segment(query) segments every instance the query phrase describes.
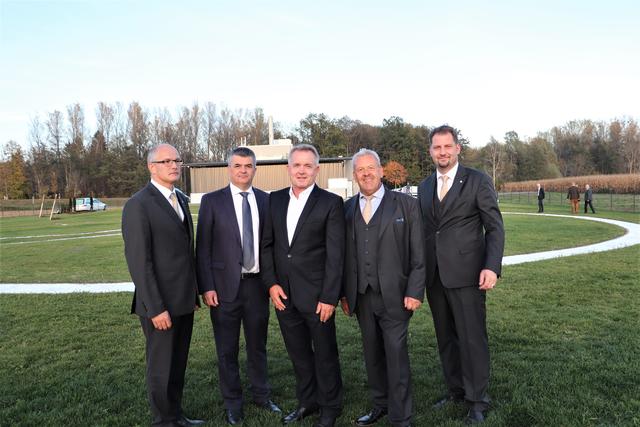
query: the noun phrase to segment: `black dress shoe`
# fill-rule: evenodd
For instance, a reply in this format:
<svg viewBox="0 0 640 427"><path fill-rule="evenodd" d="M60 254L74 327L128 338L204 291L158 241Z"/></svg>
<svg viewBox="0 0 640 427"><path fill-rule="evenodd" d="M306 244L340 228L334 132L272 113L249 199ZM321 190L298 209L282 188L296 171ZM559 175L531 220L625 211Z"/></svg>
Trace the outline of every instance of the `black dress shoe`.
<svg viewBox="0 0 640 427"><path fill-rule="evenodd" d="M269 400L262 402L256 402L256 405L261 408L270 412L278 413L282 413L282 411L280 407L275 403L271 400L269 398Z"/></svg>
<svg viewBox="0 0 640 427"><path fill-rule="evenodd" d="M242 423L244 416L242 409L238 409L227 409L226 411L226 415L227 423L230 425L237 425Z"/></svg>
<svg viewBox="0 0 640 427"><path fill-rule="evenodd" d="M441 398L432 405L433 409L441 409L450 403L454 403L458 404L464 402L464 398L462 397L450 395L446 395Z"/></svg>
<svg viewBox="0 0 640 427"><path fill-rule="evenodd" d="M486 415L484 411L480 410L478 410L470 409L468 412L464 422L467 425L484 423Z"/></svg>
<svg viewBox="0 0 640 427"><path fill-rule="evenodd" d="M386 415L388 411L381 408L373 408L370 412L358 418L354 421L355 425L360 426L368 426L372 425L378 421Z"/></svg>
<svg viewBox="0 0 640 427"><path fill-rule="evenodd" d="M204 420L195 419L191 419L187 417L184 415L180 415L180 416L177 421L177 424L183 427L188 427L197 426L205 424Z"/></svg>
<svg viewBox="0 0 640 427"><path fill-rule="evenodd" d="M318 412L319 408L317 406L313 407L306 408L301 406L287 415L282 419L282 423L286 425L299 421L303 419L308 416Z"/></svg>
<svg viewBox="0 0 640 427"><path fill-rule="evenodd" d="M321 416L316 423L314 423L313 427L334 427L335 425L336 417L330 416Z"/></svg>

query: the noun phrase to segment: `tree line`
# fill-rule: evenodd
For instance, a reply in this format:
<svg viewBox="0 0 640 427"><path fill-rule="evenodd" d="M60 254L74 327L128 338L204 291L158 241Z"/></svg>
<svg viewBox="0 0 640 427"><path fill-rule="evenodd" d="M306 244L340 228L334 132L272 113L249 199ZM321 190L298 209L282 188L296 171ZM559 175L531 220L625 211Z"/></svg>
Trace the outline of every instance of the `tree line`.
<svg viewBox="0 0 640 427"><path fill-rule="evenodd" d="M235 146L268 144L268 122L261 108L232 110L209 102L179 108L173 115L168 109L150 110L133 101L126 107L120 103L111 104L100 102L95 109L95 129L88 128L84 108L78 104L69 105L64 112L58 110L32 118L28 131L29 150L24 150L13 140L4 144L0 172L1 190L4 198L19 198L57 194L67 197L89 194L111 197L128 197L148 180L145 158L150 147L160 143L170 143L179 150L185 162L224 161L227 152ZM634 118L596 122L588 120L573 121L540 133L534 138L522 140L515 131L507 133L501 141L492 138L481 148L471 147L462 130L458 129L463 147L461 158L466 165L485 170L499 187L504 182L593 174L636 173L640 172L640 131ZM395 185L416 184L434 170L428 151L428 136L432 127L407 123L397 115L384 119L381 125L371 125L348 117L332 118L320 113L311 113L299 121L294 129L284 131L278 123L274 124L274 138L289 138L295 143L309 143L316 146L322 157L347 157L364 147L377 151L383 163L395 162L387 169L394 172L389 182Z"/></svg>

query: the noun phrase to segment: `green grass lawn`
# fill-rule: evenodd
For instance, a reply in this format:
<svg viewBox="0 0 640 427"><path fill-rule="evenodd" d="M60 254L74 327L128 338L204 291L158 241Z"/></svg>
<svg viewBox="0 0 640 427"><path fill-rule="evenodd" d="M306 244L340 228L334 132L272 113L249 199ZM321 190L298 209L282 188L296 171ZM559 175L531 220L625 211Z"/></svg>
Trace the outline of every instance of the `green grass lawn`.
<svg viewBox="0 0 640 427"><path fill-rule="evenodd" d="M507 267L498 288L488 297L488 319L492 365L491 391L493 407L487 426L640 426L640 397L636 383L640 375L640 300L638 288L640 245L620 250ZM123 293L105 294L36 295L0 295L0 417L3 425L93 425L116 426L146 425L149 420L144 388L143 336L136 318L128 314L131 295ZM416 418L415 425L459 426L465 410L458 406L435 412L430 405L444 390L431 318L425 305L411 321L410 338ZM217 386L217 369L208 312L204 309L196 313L184 405L190 414L210 420L209 425L224 425L221 400ZM367 410L368 400L359 331L355 320L339 314L337 324L346 396L342 425ZM287 409L295 408L293 374L274 315L270 324L269 347L270 372L275 400ZM246 405L247 426L278 426L280 420ZM300 425L311 426L311 420Z"/></svg>
<svg viewBox="0 0 640 427"><path fill-rule="evenodd" d="M130 281L123 254L123 243L119 232L120 228L121 210L116 209L103 212L58 215L54 221L42 218L27 217L5 218L0 219L0 283L57 283L61 282L84 283L119 282ZM621 228L607 224L588 221L577 221L567 218L511 215L505 214L504 218L507 237L505 255L511 255L585 245L611 239L624 233ZM631 214L622 212L606 215L615 219L639 221L640 214ZM523 212L521 204L501 206L504 211ZM111 231L115 236L89 238L97 231ZM26 239L18 238L26 236L49 236ZM192 211L197 212L197 204Z"/></svg>
<svg viewBox="0 0 640 427"><path fill-rule="evenodd" d="M504 267L501 282L488 296L488 322L492 360L491 394L494 406L486 426L640 426L640 357L640 245L624 249ZM148 425L150 419L144 385L144 339L137 319L129 314L131 295L127 293L104 294L32 295L0 295L0 425L50 426L69 425L123 426ZM2 282L59 281L130 281L122 256L121 237L114 237L16 245L7 245L19 239L0 239ZM411 321L410 336L416 426L460 426L465 409L455 406L435 412L430 404L445 392L430 313L425 304ZM537 216L505 215L507 250L510 254L573 246L618 236L620 229L592 222ZM209 315L205 309L197 312L183 405L190 415L205 418L211 426L225 426ZM345 409L338 425L345 426L369 408L360 336L356 320L337 314L338 337L345 388ZM7 218L0 220L0 237L78 233L119 228L120 211L79 215L62 215L55 221L30 218ZM271 318L269 336L269 365L275 400L287 411L295 407L293 372L285 351L275 315ZM247 404L245 426L280 426L278 418L261 412ZM637 214L599 212L599 216L640 222ZM312 420L305 420L300 427L312 426ZM99 274L100 280L81 279ZM503 204L503 211L518 210Z"/></svg>

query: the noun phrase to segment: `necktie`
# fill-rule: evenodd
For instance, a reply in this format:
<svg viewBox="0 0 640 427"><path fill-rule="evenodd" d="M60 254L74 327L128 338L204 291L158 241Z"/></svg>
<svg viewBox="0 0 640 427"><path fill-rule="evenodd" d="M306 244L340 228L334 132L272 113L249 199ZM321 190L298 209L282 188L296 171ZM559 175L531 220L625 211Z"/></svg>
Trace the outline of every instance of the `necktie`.
<svg viewBox="0 0 640 427"><path fill-rule="evenodd" d="M175 194L175 192L171 192L169 198L171 205L178 216L181 219L180 208L177 201L177 197Z"/></svg>
<svg viewBox="0 0 640 427"><path fill-rule="evenodd" d="M372 214L372 201L373 197L372 195L370 196L363 196L365 199L365 204L362 213L363 218L366 224L368 224L371 218Z"/></svg>
<svg viewBox="0 0 640 427"><path fill-rule="evenodd" d="M255 265L254 246L253 225L251 209L248 200L249 192L242 192L239 194L243 197L242 206L242 214L243 240L242 244L243 254L243 266L246 270L250 270Z"/></svg>
<svg viewBox="0 0 640 427"><path fill-rule="evenodd" d="M446 175L442 175L441 177L442 181L442 185L439 197L439 199L441 202L446 195L448 191L448 178L450 178Z"/></svg>

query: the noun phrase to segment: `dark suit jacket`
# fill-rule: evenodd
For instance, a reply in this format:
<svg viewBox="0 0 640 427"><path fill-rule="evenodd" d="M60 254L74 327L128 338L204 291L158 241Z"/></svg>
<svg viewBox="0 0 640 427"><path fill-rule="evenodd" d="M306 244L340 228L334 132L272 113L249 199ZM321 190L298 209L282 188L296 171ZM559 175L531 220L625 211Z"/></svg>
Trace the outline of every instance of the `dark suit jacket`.
<svg viewBox="0 0 640 427"><path fill-rule="evenodd" d="M187 224L181 221L169 203L155 186L150 183L128 200L123 209L122 220L122 230L125 246L125 255L130 273L135 286L131 312L144 317L153 318L167 309L172 317L192 313L198 302L195 263L193 244L193 224L186 196L176 190L177 199L183 210Z"/></svg>
<svg viewBox="0 0 640 427"><path fill-rule="evenodd" d="M286 221L289 199L289 187L270 194L269 207L266 218L262 241L261 270L263 281L268 288L275 284L279 284L289 298L284 304L292 304L301 312L314 313L318 302L336 305L340 294L344 255L344 223L343 202L340 197L320 188L316 185L312 191L297 224L291 245L288 242Z"/></svg>
<svg viewBox="0 0 640 427"><path fill-rule="evenodd" d="M230 188L228 186L220 190L206 194L202 199L198 218L196 256L197 262L198 288L201 294L208 291L215 290L220 301L231 302L235 300L239 289L242 264L242 244ZM259 235L253 237L259 240L262 233L265 214L268 204L268 194L258 189L253 187L259 214Z"/></svg>
<svg viewBox="0 0 640 427"><path fill-rule="evenodd" d="M505 237L502 218L497 202L497 196L491 180L487 175L477 170L459 165L458 170L445 199L446 203L441 209L439 225L436 219L435 207L433 202L436 189L436 172L421 182L418 191L424 226L427 273L427 286L432 286L435 278L436 261L443 287L456 288L470 286L478 286L479 274L482 269L488 269L500 276Z"/></svg>
<svg viewBox="0 0 640 427"><path fill-rule="evenodd" d="M413 312L404 309L404 297L408 296L422 301L424 297L426 275L423 232L419 204L413 197L396 192L385 190L384 203L377 209L382 209L378 239L378 248L377 267L381 294L387 311L391 317L401 320L409 318ZM360 193L346 201L344 209L346 226L345 262L343 292L348 301L350 311L354 312L357 304L358 288L358 257L355 232L356 211L360 209L359 202Z"/></svg>
<svg viewBox="0 0 640 427"><path fill-rule="evenodd" d="M593 192L591 188L587 189L584 194L585 201L592 201L592 196Z"/></svg>
<svg viewBox="0 0 640 427"><path fill-rule="evenodd" d="M541 187L539 192L537 196L538 200L542 200L545 199L545 191L543 187Z"/></svg>
<svg viewBox="0 0 640 427"><path fill-rule="evenodd" d="M578 200L580 199L580 195L579 190L577 186L570 186L568 190L567 199L574 200Z"/></svg>

